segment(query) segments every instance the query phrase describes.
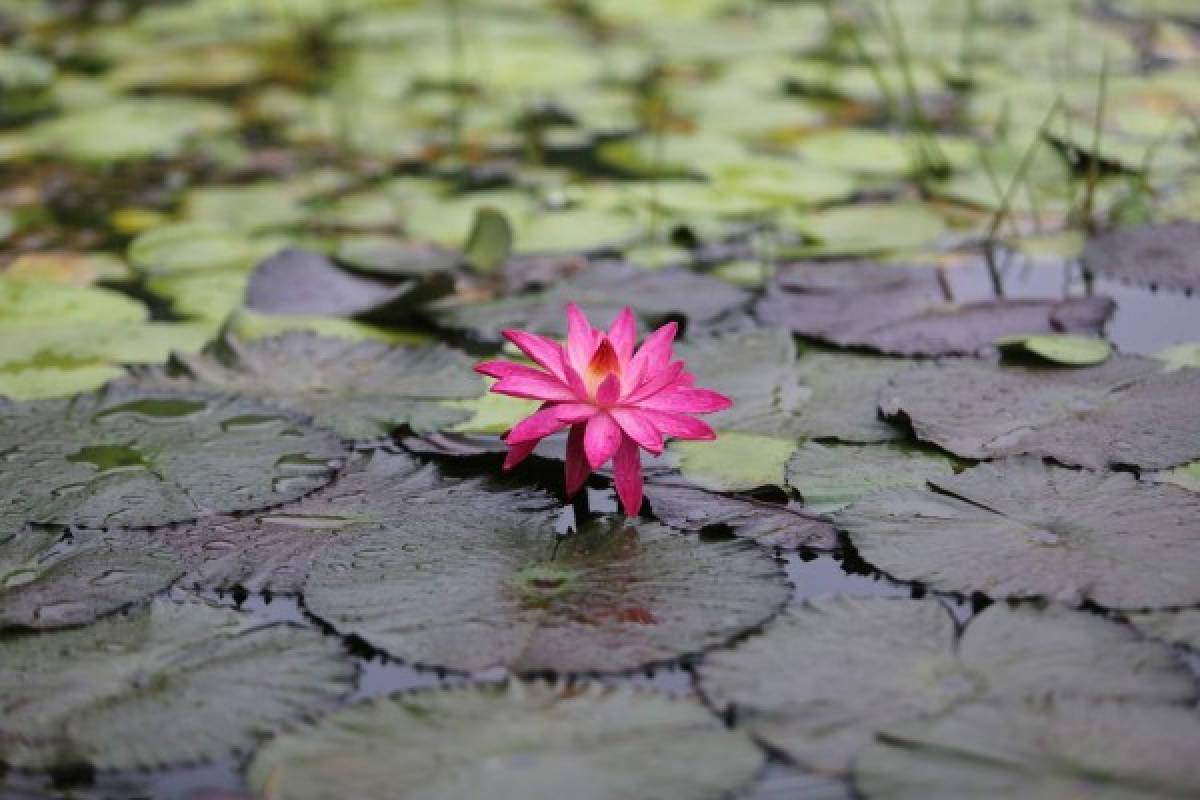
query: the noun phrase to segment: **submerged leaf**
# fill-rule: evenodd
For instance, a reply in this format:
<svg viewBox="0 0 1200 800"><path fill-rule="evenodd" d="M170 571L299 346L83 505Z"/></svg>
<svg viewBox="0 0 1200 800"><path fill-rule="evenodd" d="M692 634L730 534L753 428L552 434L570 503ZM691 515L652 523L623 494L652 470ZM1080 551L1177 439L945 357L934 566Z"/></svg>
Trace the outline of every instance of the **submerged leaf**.
<svg viewBox="0 0 1200 800"><path fill-rule="evenodd" d="M249 783L267 800L313 800L342 795L367 800L426 797L513 800L557 796L583 800L665 800L671 798L718 800L750 781L761 767L762 756L746 737L726 729L698 703L628 688L568 687L513 682L507 687L479 687L411 693L354 705L305 730L279 738L260 751L250 768Z"/></svg>
<svg viewBox="0 0 1200 800"><path fill-rule="evenodd" d="M942 591L981 592L993 597L1049 596L1076 602L1087 599L1109 608L1149 608L1200 602L1200 497L1173 486L1140 482L1126 473L1099 473L1046 466L1036 458L1020 457L996 463L985 463L954 476L930 478L933 490L899 490L869 495L835 517L835 524L847 533L865 560L898 579L922 582Z"/></svg>
<svg viewBox="0 0 1200 800"><path fill-rule="evenodd" d="M249 750L263 735L285 727L330 704L350 689L355 667L341 656L339 645L316 632L288 625L263 626L251 616L194 602L177 603L161 599L140 610L79 629L7 639L0 646L5 669L0 674L0 762L16 767L46 769L89 766L101 769L151 768L227 756Z"/></svg>

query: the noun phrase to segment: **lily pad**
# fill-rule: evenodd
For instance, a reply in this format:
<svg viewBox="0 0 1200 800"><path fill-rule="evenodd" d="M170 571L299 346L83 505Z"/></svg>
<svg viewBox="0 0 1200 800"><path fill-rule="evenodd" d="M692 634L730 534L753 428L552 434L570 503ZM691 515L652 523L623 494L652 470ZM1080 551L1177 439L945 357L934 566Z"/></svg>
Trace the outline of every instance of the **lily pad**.
<svg viewBox="0 0 1200 800"><path fill-rule="evenodd" d="M33 400L66 397L100 388L125 374L124 370L112 365L88 363L66 366L19 365L7 367L0 371L0 397L15 400Z"/></svg>
<svg viewBox="0 0 1200 800"><path fill-rule="evenodd" d="M148 317L148 311L143 304L123 294L109 289L0 278L0 331L6 336L21 336L20 327L32 325L45 325L49 319L59 324L80 323L114 323L141 322Z"/></svg>
<svg viewBox="0 0 1200 800"><path fill-rule="evenodd" d="M344 634L353 634L403 660L471 672L500 667L519 673L617 671L672 660L717 646L768 619L789 595L781 573L764 552L745 540L706 542L653 523L602 518L585 525L579 533L555 541L552 514L522 512L482 495L453 507L438 505L424 513L418 504L384 528L336 543L326 550L305 588L306 608Z"/></svg>
<svg viewBox="0 0 1200 800"><path fill-rule="evenodd" d="M250 767L249 782L265 800L307 800L346 795L362 800L487 797L496 800L524 800L535 797L567 796L581 800L643 800L684 797L696 800L719 800L750 781L761 767L763 757L746 737L726 729L698 703L629 688L580 687L511 682L507 687L472 687L446 691L428 691L379 699L345 709L306 730L276 739L259 753Z"/></svg>
<svg viewBox="0 0 1200 800"><path fill-rule="evenodd" d="M1200 497L1175 486L1140 482L1128 474L1078 471L1048 466L1029 456L981 465L951 477L931 478L932 490L898 490L869 495L835 517L835 524L847 533L866 561L900 580L919 581L941 591L981 592L993 597L1047 596L1077 602L1087 599L1109 608L1137 609L1200 603L1200 588L1194 578L1200 569Z"/></svg>
<svg viewBox="0 0 1200 800"><path fill-rule="evenodd" d="M929 478L953 475L953 461L942 455L904 446L872 445L865 446L847 445L828 446L813 442L806 442L796 450L789 459L786 469L787 483L799 492L806 508L823 513L841 510L859 498L877 491L905 487L923 487Z"/></svg>
<svg viewBox="0 0 1200 800"><path fill-rule="evenodd" d="M926 206L915 204L901 204L862 203L817 211L794 217L794 229L815 243L797 248L797 255L831 257L875 254L931 247L947 232L947 226L942 217Z"/></svg>
<svg viewBox="0 0 1200 800"><path fill-rule="evenodd" d="M79 629L8 639L1 645L5 666L0 682L4 713L0 721L0 761L14 767L47 769L89 766L101 769L152 768L247 752L266 733L280 730L329 705L350 689L355 668L341 656L338 644L313 631L287 625L265 626L250 616L193 602L178 603L161 599L140 610Z"/></svg>
<svg viewBox="0 0 1200 800"><path fill-rule="evenodd" d="M1200 609L1191 608L1174 611L1152 611L1126 615L1127 620L1146 635L1172 644L1185 646L1193 650L1200 651Z"/></svg>
<svg viewBox="0 0 1200 800"><path fill-rule="evenodd" d="M835 774L846 772L862 748L869 746L878 731L893 725L984 703L1041 699L1054 701L1122 699L1156 703L1189 701L1196 694L1187 672L1165 647L1146 642L1126 627L1099 617L1054 606L1042 610L994 604L972 621L959 639L953 618L937 601L841 596L819 600L780 615L765 631L734 650L711 655L697 670L703 691L719 707L734 706L740 723L773 748L781 750L805 769Z"/></svg>
<svg viewBox="0 0 1200 800"><path fill-rule="evenodd" d="M981 459L1028 453L1050 457L1061 463L1092 468L1125 465L1146 469L1168 469L1200 458L1200 382L1200 370L1186 368L1170 373L1160 373L1161 364L1153 359L1121 357L1097 366L1069 370L1018 366L997 366L965 360L918 366L897 375L881 395L880 408L885 415L907 421L918 437L964 458Z"/></svg>
<svg viewBox="0 0 1200 800"><path fill-rule="evenodd" d="M1196 762L1194 744L1200 736L1200 719L1193 709L1132 703L1075 701L1043 705L1015 704L966 706L940 718L891 727L860 755L854 770L854 781L866 797L905 800L954 800L969 796L1021 797L1036 800L1070 797L1100 797L1124 800L1195 796L1200 790L1200 770Z"/></svg>
<svg viewBox="0 0 1200 800"><path fill-rule="evenodd" d="M314 418L316 425L333 430L346 439L370 439L387 435L404 424L422 432L444 428L468 418L466 411L445 405L443 401L478 397L485 389L483 381L472 371L472 361L464 354L443 345L395 348L379 341L356 341L301 332L293 332L247 342L229 336L200 355L177 353L171 365L164 369L141 374L139 385L191 386L198 389L233 393Z"/></svg>
<svg viewBox="0 0 1200 800"><path fill-rule="evenodd" d="M1182 222L1122 227L1088 242L1083 255L1084 266L1090 272L1144 286L1185 291L1200 291L1200 222Z"/></svg>
<svg viewBox="0 0 1200 800"><path fill-rule="evenodd" d="M1053 363L1069 366L1091 366L1102 363L1112 355L1113 351L1112 345L1103 338L1065 334L1042 334L1040 335L1007 337L997 341L996 345L1004 351L1024 352Z"/></svg>
<svg viewBox="0 0 1200 800"><path fill-rule="evenodd" d="M276 248L271 243L253 239L248 234L228 227L203 222L184 222L155 227L139 235L131 242L128 252L129 261L136 269L151 277L170 276L185 273L222 271L246 272Z"/></svg>
<svg viewBox="0 0 1200 800"><path fill-rule="evenodd" d="M651 481L646 484L645 491L655 517L676 529L697 531L715 527L727 528L738 537L753 540L761 545L788 550L803 548L831 550L838 546L836 531L828 520L799 508L745 496L724 495L673 482Z"/></svg>
<svg viewBox="0 0 1200 800"><path fill-rule="evenodd" d="M145 527L195 518L204 514L266 507L297 498L329 482L343 450L335 435L309 428L291 414L244 399L191 392L147 391L115 386L103 392L65 400L5 404L0 419L0 493L7 502L28 509L30 522L72 525Z"/></svg>
<svg viewBox="0 0 1200 800"><path fill-rule="evenodd" d="M797 445L794 440L732 431L721 431L713 441L673 441L667 451L678 459L680 472L689 481L702 488L714 491L745 491L766 486L785 486L785 467Z"/></svg>
<svg viewBox="0 0 1200 800"><path fill-rule="evenodd" d="M80 625L165 589L182 573L182 567L173 554L150 534L135 532L110 533L75 531L68 535L60 531L22 528L21 509L9 506L0 520L0 628L19 627L43 629Z"/></svg>

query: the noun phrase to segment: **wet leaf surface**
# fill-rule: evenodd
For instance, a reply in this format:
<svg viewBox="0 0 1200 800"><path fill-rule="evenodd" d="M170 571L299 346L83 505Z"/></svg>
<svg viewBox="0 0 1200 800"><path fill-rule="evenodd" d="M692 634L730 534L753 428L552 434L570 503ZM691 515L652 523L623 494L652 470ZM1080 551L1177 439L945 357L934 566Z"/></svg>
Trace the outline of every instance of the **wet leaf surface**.
<svg viewBox="0 0 1200 800"><path fill-rule="evenodd" d="M1043 464L1036 458L1024 457L980 465L955 476L931 478L930 489L897 490L868 496L834 517L836 526L846 532L865 561L902 580L919 581L939 590L981 593L994 597L1046 596L1076 602L1086 599L1105 607L1133 609L1191 604L1200 601L1195 576L1200 568L1200 497L1174 486L1139 482L1128 474L1068 470Z"/></svg>
<svg viewBox="0 0 1200 800"><path fill-rule="evenodd" d="M1093 273L1140 285L1171 290L1186 291L1200 291L1200 223L1192 221L1140 226L1126 226L1090 240L1083 254L1084 266Z"/></svg>
<svg viewBox="0 0 1200 800"><path fill-rule="evenodd" d="M0 723L0 761L21 768L59 768L89 766L101 769L153 768L250 750L265 734L296 724L305 715L329 706L350 688L355 668L341 656L337 644L312 632L288 625L262 626L250 616L193 602L178 603L160 599L140 609L80 629L6 639L0 645L6 668L0 676L4 713Z"/></svg>
<svg viewBox="0 0 1200 800"><path fill-rule="evenodd" d="M583 800L634 800L682 797L717 800L750 781L762 765L762 756L744 736L727 730L698 703L630 689L512 682L506 687L484 687L400 695L350 707L307 730L278 739L258 754L250 769L250 782L270 800L304 800L349 792L362 800L403 797L486 797L509 800L562 794Z"/></svg>

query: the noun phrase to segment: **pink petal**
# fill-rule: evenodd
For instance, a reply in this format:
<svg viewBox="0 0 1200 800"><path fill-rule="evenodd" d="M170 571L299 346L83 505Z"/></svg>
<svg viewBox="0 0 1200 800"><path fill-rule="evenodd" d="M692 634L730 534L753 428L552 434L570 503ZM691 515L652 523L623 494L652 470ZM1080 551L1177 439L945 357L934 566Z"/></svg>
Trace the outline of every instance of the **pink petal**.
<svg viewBox="0 0 1200 800"><path fill-rule="evenodd" d="M598 412L596 406L586 403L564 403L560 404L556 404L553 408L559 420L566 424L573 424L584 422Z"/></svg>
<svg viewBox="0 0 1200 800"><path fill-rule="evenodd" d="M600 412L587 421L584 439L584 449L589 466L594 470L600 467L613 457L621 443L623 436L620 428L609 414L605 412Z"/></svg>
<svg viewBox="0 0 1200 800"><path fill-rule="evenodd" d="M672 354L672 344L678 328L676 322L669 322L652 333L645 341L632 358L626 371L627 376L626 385L630 387L637 387L639 383L660 370L669 362Z"/></svg>
<svg viewBox="0 0 1200 800"><path fill-rule="evenodd" d="M504 336L522 351L525 355L551 373L565 382L566 378L564 367L564 354L561 346L553 340L539 335L513 329L507 329L502 332Z"/></svg>
<svg viewBox="0 0 1200 800"><path fill-rule="evenodd" d="M505 437L505 441L510 445L539 440L559 430L567 424L560 420L553 406L538 411L516 424Z"/></svg>
<svg viewBox="0 0 1200 800"><path fill-rule="evenodd" d="M624 436L615 456L614 465L614 481L619 499L627 516L638 516L643 500L643 483L638 443Z"/></svg>
<svg viewBox="0 0 1200 800"><path fill-rule="evenodd" d="M574 392L555 377L527 367L528 372L514 373L502 378L491 387L491 391L516 397L561 402L576 402L578 398Z"/></svg>
<svg viewBox="0 0 1200 800"><path fill-rule="evenodd" d="M661 432L654 424L652 419L636 409L628 408L617 408L610 412L627 437L633 440L640 446L657 455L663 451L663 438Z"/></svg>
<svg viewBox="0 0 1200 800"><path fill-rule="evenodd" d="M505 459L502 469L505 471L510 471L527 458L533 452L537 445L537 441L530 441L511 445Z"/></svg>
<svg viewBox="0 0 1200 800"><path fill-rule="evenodd" d="M643 384L624 399L627 404L642 404L646 399L667 389L677 382L684 366L682 361L677 361L655 374L651 375Z"/></svg>
<svg viewBox="0 0 1200 800"><path fill-rule="evenodd" d="M596 399L598 404L602 406L610 406L615 404L620 399L621 389L621 382L617 375L610 373L601 383L597 388Z"/></svg>
<svg viewBox="0 0 1200 800"><path fill-rule="evenodd" d="M682 439L703 440L711 440L716 438L716 434L708 424L700 420L682 413L659 411L641 408L640 413L647 418L662 434Z"/></svg>
<svg viewBox="0 0 1200 800"><path fill-rule="evenodd" d="M521 370L527 370L530 368L508 361L499 360L483 362L475 365L474 370L478 373L495 378L503 378L515 374L521 374Z"/></svg>
<svg viewBox="0 0 1200 800"><path fill-rule="evenodd" d="M584 449L585 429L585 424L577 424L572 426L568 435L565 466L566 491L568 498L573 497L583 486L591 470L588 464Z"/></svg>
<svg viewBox="0 0 1200 800"><path fill-rule="evenodd" d="M626 306L611 325L608 334L608 338L616 351L622 365L627 364L633 355L637 337L637 327L635 318L631 308Z"/></svg>
<svg viewBox="0 0 1200 800"><path fill-rule="evenodd" d="M576 396L576 401L585 401L589 400L588 390L585 382L580 374L568 363L564 363L564 368L566 375L566 382L568 386Z"/></svg>
<svg viewBox="0 0 1200 800"><path fill-rule="evenodd" d="M685 387L676 387L652 395L638 404L642 407L657 410L690 413L711 413L729 408L733 404L729 398L713 390Z"/></svg>
<svg viewBox="0 0 1200 800"><path fill-rule="evenodd" d="M566 352L569 364L578 372L584 372L592 357L599 342L598 332L594 330L583 313L575 303L570 303L567 308L568 324L568 331Z"/></svg>

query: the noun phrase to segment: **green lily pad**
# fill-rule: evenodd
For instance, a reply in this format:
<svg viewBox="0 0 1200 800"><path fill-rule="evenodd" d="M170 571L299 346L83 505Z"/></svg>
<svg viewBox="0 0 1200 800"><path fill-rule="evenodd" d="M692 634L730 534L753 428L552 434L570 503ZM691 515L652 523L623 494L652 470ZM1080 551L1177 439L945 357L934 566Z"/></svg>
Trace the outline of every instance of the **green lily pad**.
<svg viewBox="0 0 1200 800"><path fill-rule="evenodd" d="M187 222L208 224L234 230L252 231L297 226L306 220L308 212L302 205L302 192L295 186L282 183L262 183L248 186L209 186L190 189L184 197L182 215Z"/></svg>
<svg viewBox="0 0 1200 800"><path fill-rule="evenodd" d="M145 284L151 293L168 301L172 312L180 317L212 325L216 331L229 315L241 306L249 276L243 272L227 271L191 271L174 274L168 274L149 278Z"/></svg>
<svg viewBox="0 0 1200 800"><path fill-rule="evenodd" d="M162 598L142 609L79 629L8 639L0 646L6 667L0 679L3 696L21 701L6 704L0 727L0 760L13 767L46 769L89 766L101 769L152 768L244 753L266 734L283 729L328 706L350 690L355 671L336 643L313 631L289 625L263 626L251 616L194 602L176 603Z"/></svg>
<svg viewBox="0 0 1200 800"><path fill-rule="evenodd" d="M105 362L113 364L148 364L165 362L172 351L193 352L202 348L210 338L208 326L195 324L155 322L127 323L80 322L76 324L49 323L22 325L20 335L0 338L0 371L24 366L66 366L91 362Z"/></svg>
<svg viewBox="0 0 1200 800"><path fill-rule="evenodd" d="M954 476L930 478L933 490L906 489L872 494L836 515L834 523L848 534L865 561L901 580L917 581L948 592L981 592L993 597L1047 596L1076 602L1086 599L1108 608L1151 608L1200 602L1200 589L1194 579L1200 566L1200 497L1175 486L1140 482L1125 473L1100 473L1051 467L1030 456L980 465Z"/></svg>
<svg viewBox="0 0 1200 800"><path fill-rule="evenodd" d="M836 531L827 520L798 508L744 496L725 495L674 482L651 481L645 485L645 493L656 518L677 529L698 531L715 527L726 528L739 537L752 540L761 545L788 550L804 548L832 550L838 546Z"/></svg>
<svg viewBox="0 0 1200 800"><path fill-rule="evenodd" d="M293 415L239 398L173 391L147 391L115 386L107 391L71 399L5 404L0 422L0 491L6 502L28 509L29 521L69 525L143 527L190 519L209 513L259 508L292 500L329 482L344 450L334 435L309 428Z"/></svg>
<svg viewBox="0 0 1200 800"><path fill-rule="evenodd" d="M762 756L745 736L727 730L698 703L629 688L511 683L506 687L473 687L444 691L428 691L378 699L343 710L308 729L279 738L260 751L250 767L249 782L265 800L313 800L346 793L360 800L488 797L497 800L526 800L533 797L568 796L582 800L637 800L672 797L718 800L750 781L761 766Z"/></svg>
<svg viewBox="0 0 1200 800"><path fill-rule="evenodd" d="M1195 492L1200 492L1200 460L1180 467L1158 473L1153 476L1154 480L1170 483L1177 485Z"/></svg>
<svg viewBox="0 0 1200 800"><path fill-rule="evenodd" d="M1200 735L1200 720L1193 709L1154 704L1076 701L1042 705L974 705L961 708L943 717L891 727L861 754L854 771L854 781L865 797L904 800L945 800L984 795L1045 800L1067 797L1101 797L1123 800L1194 796L1200 789L1193 744Z"/></svg>
<svg viewBox="0 0 1200 800"><path fill-rule="evenodd" d="M83 624L163 590L182 573L182 567L175 555L151 534L129 531L106 533L91 531L75 531L68 535L60 531L23 529L23 508L10 505L0 517L0 630L12 627L47 629Z"/></svg>
<svg viewBox="0 0 1200 800"><path fill-rule="evenodd" d="M1105 339L1094 337L1065 334L1042 334L1027 336L1012 336L997 340L996 345L1003 350L1023 351L1050 362L1070 366L1091 366L1102 363L1112 355L1113 351L1112 345Z"/></svg>
<svg viewBox="0 0 1200 800"><path fill-rule="evenodd" d="M1140 631L1151 637L1176 645L1181 645L1200 652L1200 609L1183 609L1176 611L1154 611L1130 614L1126 615L1126 619Z"/></svg>
<svg viewBox="0 0 1200 800"><path fill-rule="evenodd" d="M485 206L477 211L464 247L463 260L475 270L485 273L495 272L509 257L513 246L513 232L507 218L502 212Z"/></svg>
<svg viewBox="0 0 1200 800"><path fill-rule="evenodd" d="M764 632L736 649L712 655L697 670L703 692L719 707L736 706L739 722L772 747L783 751L804 769L827 773L844 773L881 730L913 720L1002 701L1132 700L1151 703L1186 702L1196 695L1188 674L1166 648L1145 641L1127 628L1099 617L1054 606L1041 610L995 604L974 619L959 638L953 618L937 601L841 596L819 600L779 615Z"/></svg>
<svg viewBox="0 0 1200 800"><path fill-rule="evenodd" d="M1194 401L1200 391L1200 369L1187 369L1161 374L1159 361L1123 356L1094 367L1070 369L988 365L980 362L955 361L917 366L896 376L881 396L880 407L885 415L906 419L918 437L964 458L981 459L1028 453L1051 457L1060 463L1098 469L1113 465L1129 465L1144 469L1168 469L1200 458L1200 406Z"/></svg>
<svg viewBox="0 0 1200 800"><path fill-rule="evenodd" d="M1084 250L1083 261L1085 268L1090 272L1140 285L1184 291L1200 291L1200 222L1183 221L1163 224L1121 227L1107 234L1091 240Z"/></svg>
<svg viewBox="0 0 1200 800"><path fill-rule="evenodd" d="M0 371L0 397L15 400L34 400L65 397L100 388L111 381L123 376L125 372L122 368L107 364L86 363L67 366L20 365L7 367Z"/></svg>
<svg viewBox="0 0 1200 800"><path fill-rule="evenodd" d="M915 204L879 204L865 203L823 210L796 216L793 224L797 231L816 243L798 248L798 255L823 257L865 255L928 248L938 241L948 230L945 221L927 206Z"/></svg>
<svg viewBox="0 0 1200 800"><path fill-rule="evenodd" d="M953 462L945 456L904 446L870 445L865 446L851 445L826 446L815 442L806 442L797 449L789 459L786 469L787 483L799 492L806 508L823 513L838 511L862 497L878 491L903 487L923 487L928 479L953 474Z"/></svg>
<svg viewBox="0 0 1200 800"><path fill-rule="evenodd" d="M140 323L148 317L148 311L144 305L128 296L109 289L77 286L66 284L0 278L0 330L6 336L20 336L22 327L33 325L45 325L50 319L59 324L84 323Z"/></svg>
<svg viewBox="0 0 1200 800"><path fill-rule="evenodd" d="M426 512L417 503L384 528L331 544L317 564L305 590L306 608L344 634L353 634L403 660L471 672L500 667L519 673L618 671L675 659L718 646L771 616L788 595L786 583L768 555L747 541L700 541L655 523L597 519L572 536L555 541L552 514L523 512L482 496L463 495L456 506L435 505Z"/></svg>
<svg viewBox="0 0 1200 800"><path fill-rule="evenodd" d="M128 256L134 267L150 277L154 277L204 271L224 271L247 272L261 259L274 250L273 245L253 240L245 234L229 227L199 222L186 222L155 227L137 236L129 246Z"/></svg>
<svg viewBox="0 0 1200 800"><path fill-rule="evenodd" d="M298 332L306 332L314 335L359 341L374 340L397 346L412 346L432 344L435 340L433 336L425 332L384 327L352 319L311 315L286 315L262 314L240 307L231 314L226 322L225 332L246 341L253 341Z"/></svg>
<svg viewBox="0 0 1200 800"><path fill-rule="evenodd" d="M711 441L673 441L668 446L668 452L677 458L680 471L687 480L704 489L712 491L745 491L766 486L785 486L785 466L798 445L794 440L732 431L719 431L716 439Z"/></svg>
<svg viewBox="0 0 1200 800"><path fill-rule="evenodd" d="M138 381L143 386L165 385L231 393L313 418L318 426L332 430L347 439L371 439L386 435L406 424L418 431L436 430L466 420L467 412L445 405L444 400L477 398L486 389L483 380L472 370L473 361L464 354L440 344L416 347L393 347L379 341L360 341L316 335L305 332L292 332L246 343L230 336L201 354L178 353L168 369L143 373Z"/></svg>
<svg viewBox="0 0 1200 800"><path fill-rule="evenodd" d="M1155 354L1155 358L1165 362L1164 371L1172 372L1187 367L1200 369L1200 343L1186 343L1169 347Z"/></svg>

